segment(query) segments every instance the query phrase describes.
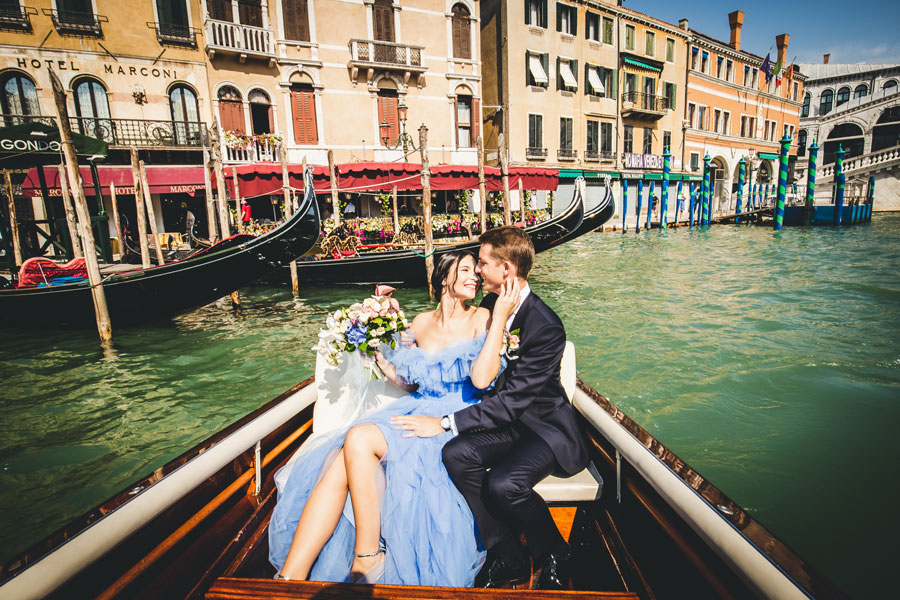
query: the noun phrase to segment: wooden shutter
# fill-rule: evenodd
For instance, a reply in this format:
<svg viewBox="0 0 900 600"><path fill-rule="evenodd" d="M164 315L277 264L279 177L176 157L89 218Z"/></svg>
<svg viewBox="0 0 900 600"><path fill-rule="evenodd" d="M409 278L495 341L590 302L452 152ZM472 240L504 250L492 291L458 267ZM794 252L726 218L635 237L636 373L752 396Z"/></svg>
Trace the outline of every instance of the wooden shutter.
<svg viewBox="0 0 900 600"><path fill-rule="evenodd" d="M291 92L295 143L305 145L314 145L318 144L315 102L315 96L313 90L308 88L292 87Z"/></svg>
<svg viewBox="0 0 900 600"><path fill-rule="evenodd" d="M473 97L471 101L471 114L470 118L471 124L471 147L477 147L477 139L481 134L481 122L480 99Z"/></svg>
<svg viewBox="0 0 900 600"><path fill-rule="evenodd" d="M261 0L238 0L239 13L240 23L246 25L258 27L262 27L262 13Z"/></svg>
<svg viewBox="0 0 900 600"><path fill-rule="evenodd" d="M298 41L310 41L308 15L308 0L282 0L284 31L285 38L289 40Z"/></svg>
<svg viewBox="0 0 900 600"><path fill-rule="evenodd" d="M383 93L379 93L378 98L379 132L380 137L383 133L380 129L381 122L386 122L389 126L387 135L389 144L393 144L399 136L398 99L396 95Z"/></svg>
<svg viewBox="0 0 900 600"><path fill-rule="evenodd" d="M458 58L471 59L470 25L469 15L466 9L459 5L455 5L452 10L452 18L451 16L452 31L453 56Z"/></svg>
<svg viewBox="0 0 900 600"><path fill-rule="evenodd" d="M232 6L230 0L207 0L207 6L210 18L217 20L231 22L233 21L233 15Z"/></svg>
<svg viewBox="0 0 900 600"><path fill-rule="evenodd" d="M219 110L222 129L226 131L232 131L243 134L245 131L243 108L242 102L230 100L219 100Z"/></svg>
<svg viewBox="0 0 900 600"><path fill-rule="evenodd" d="M393 21L393 9L390 0L375 0L373 8L373 22L374 36L376 40L381 41L394 42Z"/></svg>

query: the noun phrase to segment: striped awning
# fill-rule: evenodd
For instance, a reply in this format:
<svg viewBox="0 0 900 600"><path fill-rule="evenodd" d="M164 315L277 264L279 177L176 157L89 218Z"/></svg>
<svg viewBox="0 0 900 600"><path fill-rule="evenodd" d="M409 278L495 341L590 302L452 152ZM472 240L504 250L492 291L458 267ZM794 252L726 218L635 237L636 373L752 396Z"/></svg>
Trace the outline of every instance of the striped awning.
<svg viewBox="0 0 900 600"><path fill-rule="evenodd" d="M634 67L651 71L657 73L661 73L661 68L651 65L642 61L638 60L625 56L623 56L623 60L625 64Z"/></svg>

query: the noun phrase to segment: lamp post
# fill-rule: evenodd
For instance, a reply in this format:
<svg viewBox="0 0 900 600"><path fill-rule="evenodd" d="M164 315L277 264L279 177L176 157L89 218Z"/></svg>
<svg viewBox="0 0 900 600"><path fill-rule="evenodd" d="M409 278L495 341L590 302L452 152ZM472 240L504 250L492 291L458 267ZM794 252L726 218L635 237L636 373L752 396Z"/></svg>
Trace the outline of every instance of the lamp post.
<svg viewBox="0 0 900 600"><path fill-rule="evenodd" d="M400 132L398 138L393 142L389 139L391 126L387 121L380 122L380 131L382 144L389 149L395 150L402 147L404 158L404 162L408 162L408 152L420 150L415 144L414 139L406 131L406 124L408 107L401 101L397 108L400 126Z"/></svg>

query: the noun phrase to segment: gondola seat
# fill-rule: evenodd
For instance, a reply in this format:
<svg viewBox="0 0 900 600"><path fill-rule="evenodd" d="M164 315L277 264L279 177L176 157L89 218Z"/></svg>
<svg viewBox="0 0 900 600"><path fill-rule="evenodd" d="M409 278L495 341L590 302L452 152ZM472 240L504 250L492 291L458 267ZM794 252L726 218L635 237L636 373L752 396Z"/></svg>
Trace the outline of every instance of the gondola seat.
<svg viewBox="0 0 900 600"><path fill-rule="evenodd" d="M348 355L336 366L330 365L317 353L316 368L317 400L314 407L313 420L313 434L319 434L339 428L353 420L385 406L406 394L385 380L368 381L362 398L358 397L358 384L366 381L367 375L357 380L347 376L350 370L360 371L364 360L357 354ZM598 499L602 492L603 480L593 465L569 478L549 476L534 488L546 502L555 503L587 502ZM572 401L576 387L576 365L574 343L567 342L560 368L561 381L568 397Z"/></svg>

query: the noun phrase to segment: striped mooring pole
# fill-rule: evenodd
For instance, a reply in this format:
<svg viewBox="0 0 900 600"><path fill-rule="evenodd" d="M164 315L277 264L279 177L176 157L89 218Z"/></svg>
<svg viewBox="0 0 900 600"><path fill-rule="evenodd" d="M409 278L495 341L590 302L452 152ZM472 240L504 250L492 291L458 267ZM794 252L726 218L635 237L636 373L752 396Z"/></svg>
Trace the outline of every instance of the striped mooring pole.
<svg viewBox="0 0 900 600"><path fill-rule="evenodd" d="M867 200L866 205L862 216L863 220L867 220L871 218L871 213L874 202L875 180L874 175L869 177L867 193Z"/></svg>
<svg viewBox="0 0 900 600"><path fill-rule="evenodd" d="M648 188L647 207L647 213L646 226L645 228L649 231L651 228L651 219L653 207L653 202L652 202L654 194L655 182L654 180L651 180Z"/></svg>
<svg viewBox="0 0 900 600"><path fill-rule="evenodd" d="M627 231L626 224L627 211L628 201L628 180L623 178L622 183L622 230L624 235Z"/></svg>
<svg viewBox="0 0 900 600"><path fill-rule="evenodd" d="M843 157L845 152L840 144L838 149L835 153L835 180L837 185L834 204L834 225L840 227L841 223L845 183L845 175L843 171Z"/></svg>
<svg viewBox="0 0 900 600"><path fill-rule="evenodd" d="M791 139L787 132L787 127L785 127L783 136L781 140L779 171L776 203L775 210L775 220L774 229L779 232L783 227L784 213L786 198L788 170L788 155L791 143Z"/></svg>
<svg viewBox="0 0 900 600"><path fill-rule="evenodd" d="M667 229L667 217L668 199L670 180L671 154L669 148L665 146L663 154L663 167L660 216L660 229Z"/></svg>
<svg viewBox="0 0 900 600"><path fill-rule="evenodd" d="M806 211L805 220L805 225L811 222L814 210L814 201L815 185L817 165L817 159L819 148L815 139L809 149L809 157L805 204Z"/></svg>
<svg viewBox="0 0 900 600"><path fill-rule="evenodd" d="M677 227L683 202L682 198L683 190L683 181L679 180L677 185L676 196L676 205L674 226Z"/></svg>
<svg viewBox="0 0 900 600"><path fill-rule="evenodd" d="M739 162L739 169L738 182L736 206L736 213L735 224L740 223L740 215L742 211L743 189L745 184L746 168L746 160L743 156Z"/></svg>
<svg viewBox="0 0 900 600"><path fill-rule="evenodd" d="M710 166L711 158L707 153L704 157L704 168L703 181L701 191L701 210L699 222L700 225L709 225L708 214L710 195Z"/></svg>
<svg viewBox="0 0 900 600"><path fill-rule="evenodd" d="M643 181L642 179L638 179L638 185L636 205L636 227L635 231L638 232L640 231L640 214L642 203Z"/></svg>
<svg viewBox="0 0 900 600"><path fill-rule="evenodd" d="M692 228L694 224L694 214L696 201L695 198L695 182L691 181L689 184L689 228Z"/></svg>

